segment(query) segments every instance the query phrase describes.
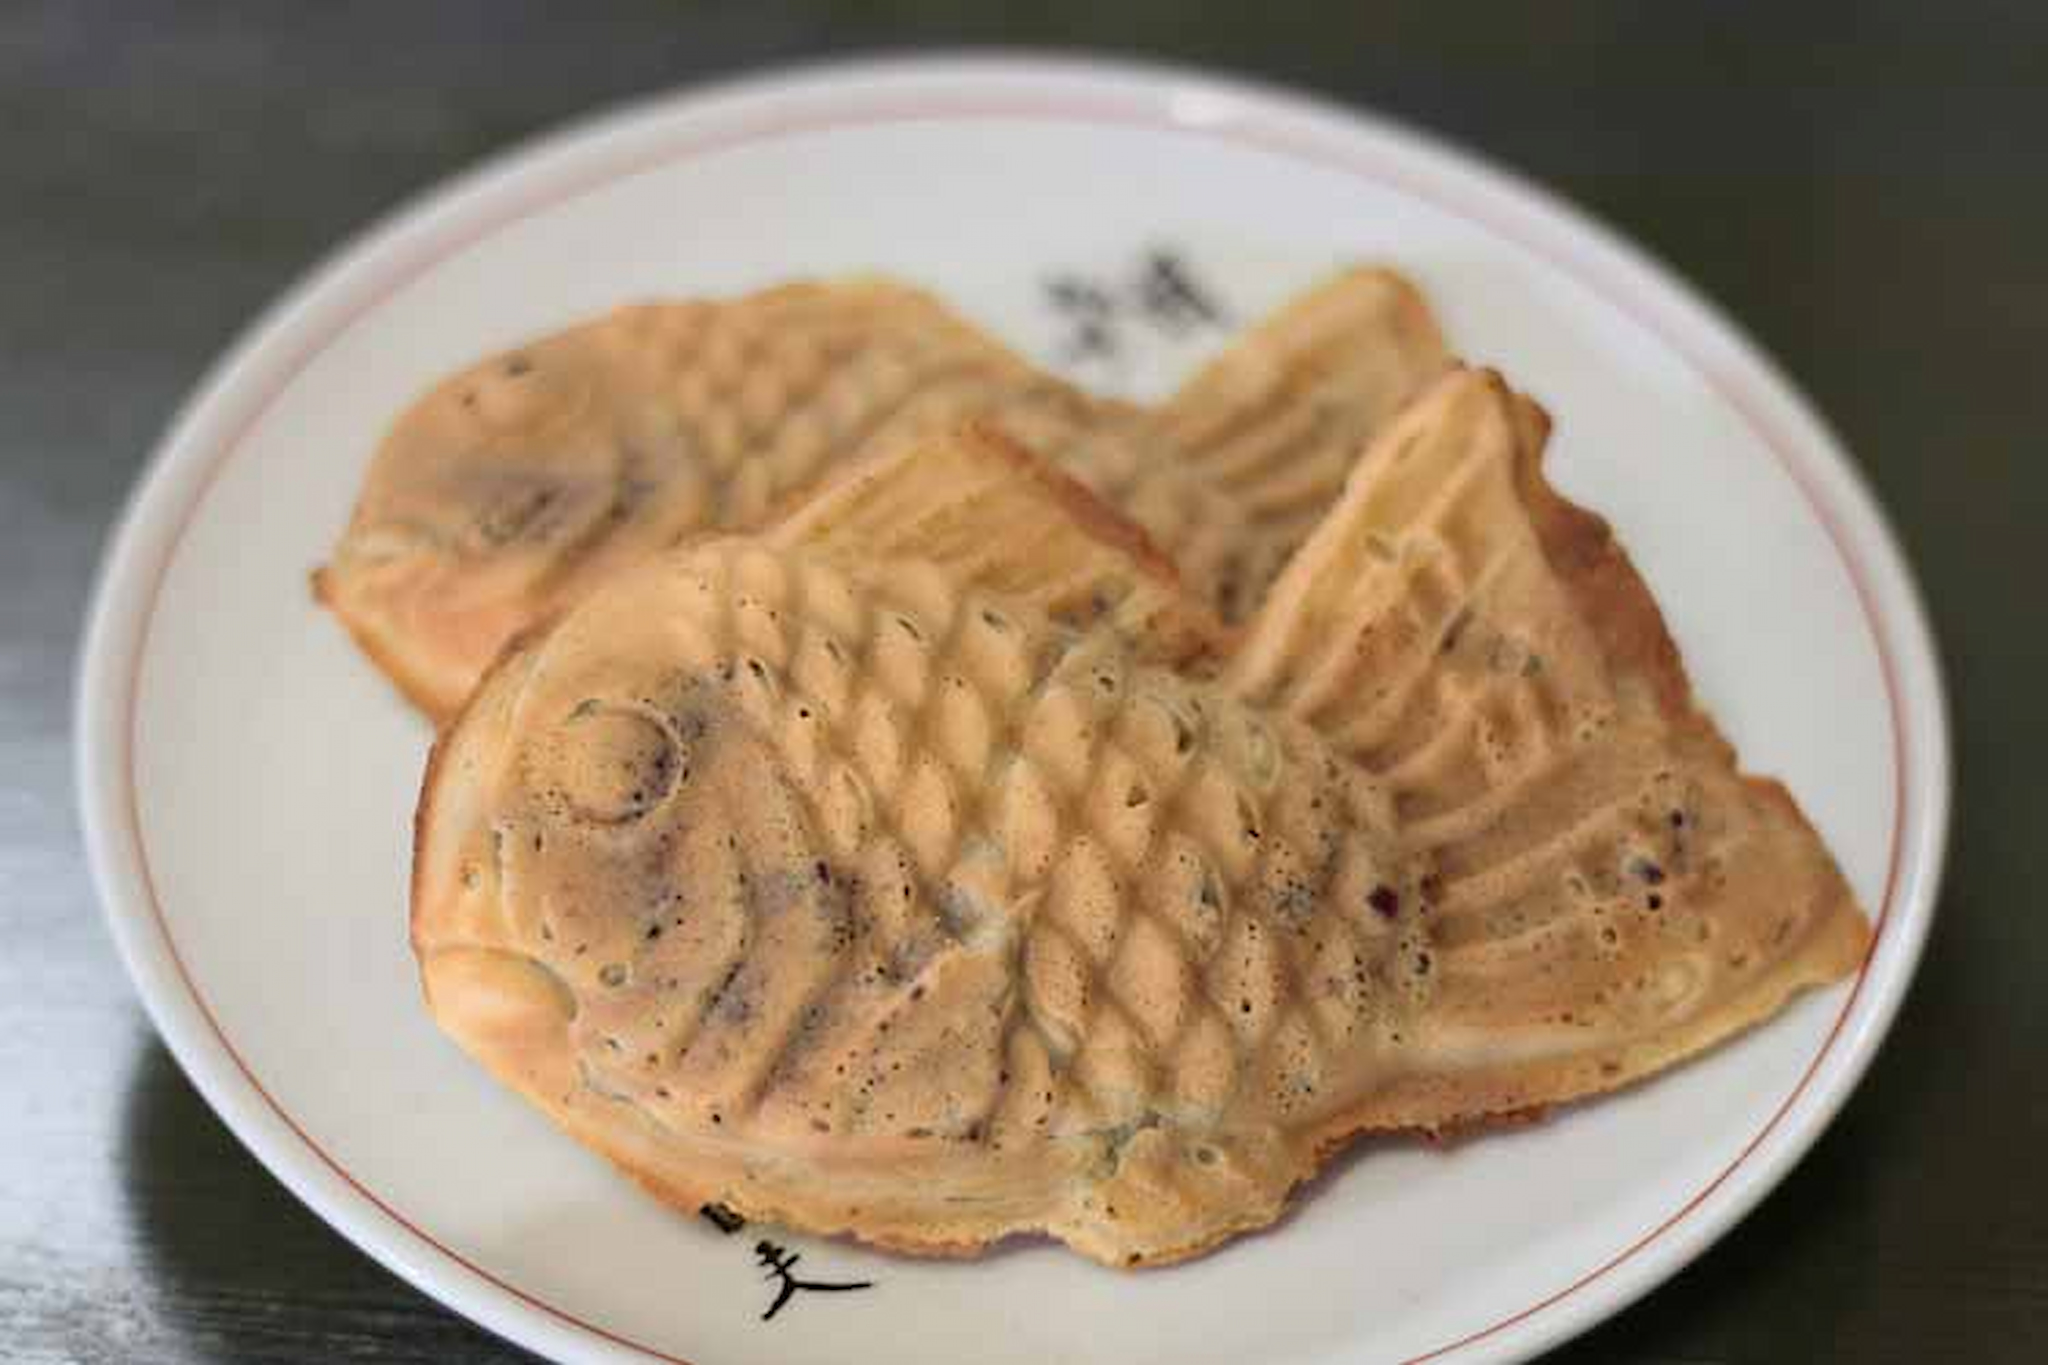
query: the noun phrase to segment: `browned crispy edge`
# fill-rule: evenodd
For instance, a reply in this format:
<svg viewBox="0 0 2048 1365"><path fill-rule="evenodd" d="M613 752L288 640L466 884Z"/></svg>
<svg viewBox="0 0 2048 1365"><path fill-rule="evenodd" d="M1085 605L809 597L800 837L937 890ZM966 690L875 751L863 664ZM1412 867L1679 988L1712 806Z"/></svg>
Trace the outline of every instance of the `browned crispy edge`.
<svg viewBox="0 0 2048 1365"><path fill-rule="evenodd" d="M391 683L408 703L428 719L438 733L460 714L462 703L451 705L431 688L416 671L409 667L400 654L386 644L332 588L330 566L323 565L310 571L309 582L312 599L339 620L350 637L378 671Z"/></svg>
<svg viewBox="0 0 2048 1365"><path fill-rule="evenodd" d="M1479 372L1496 398L1508 405L1516 427L1515 479L1543 554L1577 610L1587 618L1610 672L1647 679L1666 720L1679 735L1730 764L1746 791L1807 832L1828 859L1835 892L1825 931L1833 936L1824 979L1837 980L1861 968L1873 946L1872 933L1841 873L1794 797L1780 781L1740 771L1733 748L1697 703L1679 649L1645 581L1603 517L1566 499L1547 481L1541 455L1552 421L1539 404L1509 387L1496 371ZM1766 1020L1815 979L1761 983L1731 1003L1715 1029L1680 1028L1640 1046L1637 1055L1650 1059L1619 1085L1602 1071L1599 1057L1554 1058L1512 1083L1481 1073L1459 1088L1467 1104L1452 1123L1416 1117L1429 1098L1428 1082L1398 1082L1303 1134L1314 1170L1364 1133L1408 1131L1459 1136L1539 1120L1561 1104L1636 1085Z"/></svg>
<svg viewBox="0 0 2048 1365"><path fill-rule="evenodd" d="M993 424L983 421L972 421L964 425L963 438L974 441L1043 488L1067 514L1090 535L1124 553L1164 584L1177 586L1180 581L1178 566L1156 546L1145 529L1065 471L1024 447Z"/></svg>
<svg viewBox="0 0 2048 1365"><path fill-rule="evenodd" d="M463 723L493 680L536 637L537 632L525 632L509 641L472 692L434 737L423 769L412 824L410 874L408 880L408 941L420 966L425 969L425 949L420 936L424 905L423 876L429 836L435 817L434 794L438 786L443 765Z"/></svg>
<svg viewBox="0 0 2048 1365"><path fill-rule="evenodd" d="M1709 745L1733 767L1746 790L1803 829L1825 850L1825 845L1791 792L1777 779L1741 771L1735 751L1697 701L1678 648L1649 589L1604 518L1566 499L1544 477L1540 454L1551 424L1548 415L1532 400L1511 393L1497 374L1488 373L1493 384L1515 402L1521 430L1517 462L1517 483L1548 560L1580 610L1592 622L1609 666L1632 671L1651 680L1666 720L1691 739Z"/></svg>

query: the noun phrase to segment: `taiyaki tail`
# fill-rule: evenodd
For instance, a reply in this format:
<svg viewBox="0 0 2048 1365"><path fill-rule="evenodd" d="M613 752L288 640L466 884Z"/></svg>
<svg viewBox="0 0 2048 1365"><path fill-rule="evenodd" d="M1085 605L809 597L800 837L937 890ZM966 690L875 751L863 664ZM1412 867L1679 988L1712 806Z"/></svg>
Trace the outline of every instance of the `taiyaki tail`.
<svg viewBox="0 0 2048 1365"><path fill-rule="evenodd" d="M1836 865L1783 786L1739 773L1732 749L1695 705L1680 659L1651 596L1603 521L1557 495L1539 467L1548 420L1491 372L1458 370L1439 381L1388 429L1359 463L1337 506L1285 570L1225 679L1240 695L1308 721L1389 787L1407 846L1428 859L1439 989L1416 1074L1373 1097L1340 1127L1441 1126L1614 1088L1656 1070L1774 1012L1796 989L1841 978L1862 960L1870 931Z"/></svg>
<svg viewBox="0 0 2048 1365"><path fill-rule="evenodd" d="M1230 537L1231 563L1215 568L1213 589L1226 616L1235 620L1256 610L1269 580L1336 497L1359 451L1404 404L1451 363L1442 335L1421 292L1403 276L1384 268L1356 267L1331 278L1262 321L1193 378L1146 422L1142 439L1175 452L1179 467L1224 501L1243 524Z"/></svg>

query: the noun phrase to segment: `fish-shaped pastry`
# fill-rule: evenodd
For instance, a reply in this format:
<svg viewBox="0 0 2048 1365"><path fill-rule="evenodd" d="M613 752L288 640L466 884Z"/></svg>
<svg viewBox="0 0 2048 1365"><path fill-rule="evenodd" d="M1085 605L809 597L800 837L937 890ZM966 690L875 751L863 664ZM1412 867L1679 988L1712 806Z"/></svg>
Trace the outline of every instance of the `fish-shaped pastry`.
<svg viewBox="0 0 2048 1365"><path fill-rule="evenodd" d="M922 291L877 278L785 286L733 299L635 306L487 360L444 381L396 421L370 467L350 524L314 586L375 662L437 722L453 714L500 648L518 631L557 612L621 567L699 532L752 528L822 474L878 451L897 450L979 416L1058 463L1142 524L1176 560L1192 590L1232 617L1245 614L1337 488L1360 441L1447 364L1442 341L1421 295L1391 271L1359 268L1336 276L1255 329L1156 411L1098 399L1046 375Z"/></svg>
<svg viewBox="0 0 2048 1365"><path fill-rule="evenodd" d="M1011 1233L1042 1232L1115 1266L1172 1262L1274 1220L1297 1185L1356 1133L1465 1125L1623 1086L1774 1012L1797 989L1837 979L1859 963L1869 930L1828 853L1780 786L1739 774L1731 750L1697 709L1654 605L1602 522L1552 493L1539 468L1543 416L1489 373L1453 371L1382 434L1233 651L1137 530L1061 474L986 432L950 435L842 472L767 531L703 539L627 569L506 653L435 748L418 810L411 932L433 1016L489 1070L658 1196L922 1253L966 1254Z"/></svg>

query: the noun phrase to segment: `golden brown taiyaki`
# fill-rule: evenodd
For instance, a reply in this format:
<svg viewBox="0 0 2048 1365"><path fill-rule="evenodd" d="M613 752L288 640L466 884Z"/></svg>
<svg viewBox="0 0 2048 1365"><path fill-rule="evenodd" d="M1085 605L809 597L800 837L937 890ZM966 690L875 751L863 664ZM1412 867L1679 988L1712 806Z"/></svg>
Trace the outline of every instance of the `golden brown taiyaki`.
<svg viewBox="0 0 2048 1365"><path fill-rule="evenodd" d="M397 421L372 463L351 522L314 588L412 701L439 721L453 714L499 649L517 631L560 610L622 566L697 532L750 528L827 470L983 418L1061 465L1145 526L1176 559L1191 588L1234 618L1246 610L1336 490L1360 441L1447 363L1441 340L1420 295L1390 271L1359 269L1340 275L1267 321L1156 412L1097 399L1045 375L921 291L878 279L784 286L737 299L632 307L486 361L443 382Z"/></svg>
<svg viewBox="0 0 2048 1365"><path fill-rule="evenodd" d="M701 540L630 567L504 656L434 752L418 813L412 933L433 1015L491 1071L660 1197L926 1253L966 1254L1011 1233L1041 1231L1111 1265L1171 1262L1276 1219L1290 1191L1358 1132L1465 1124L1622 1086L1772 1013L1798 988L1839 978L1861 959L1868 929L1833 861L1781 787L1744 776L1691 695L1655 607L1602 522L1553 494L1539 471L1542 415L1488 374L1455 371L1382 434L1219 673L1205 606L1188 603L1138 531L1051 470L987 433L947 437L843 472L769 531Z"/></svg>

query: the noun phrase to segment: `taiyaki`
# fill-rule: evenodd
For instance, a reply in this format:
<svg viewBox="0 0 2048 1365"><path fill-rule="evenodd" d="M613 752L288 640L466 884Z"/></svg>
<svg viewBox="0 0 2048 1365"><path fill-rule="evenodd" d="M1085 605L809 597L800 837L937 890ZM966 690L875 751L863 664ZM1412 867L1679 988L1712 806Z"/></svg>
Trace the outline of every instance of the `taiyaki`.
<svg viewBox="0 0 2048 1365"><path fill-rule="evenodd" d="M565 607L620 567L698 532L754 527L821 474L876 451L900 449L978 415L1064 467L1143 525L1178 563L1192 590L1230 617L1243 615L1339 485L1357 443L1447 363L1442 340L1420 294L1391 271L1359 268L1337 276L1256 329L1157 411L1094 398L1041 372L920 290L878 279L783 286L732 300L636 306L497 356L444 381L398 420L372 462L347 531L313 585L366 651L431 718L446 720L510 636Z"/></svg>
<svg viewBox="0 0 2048 1365"><path fill-rule="evenodd" d="M1738 774L1731 750L1697 709L1655 607L1603 523L1552 493L1538 465L1545 419L1492 374L1458 370L1436 383L1379 437L1236 646L1134 528L1062 475L985 430L944 436L842 471L767 530L699 540L631 566L507 651L433 751L417 816L411 933L431 1013L486 1068L658 1196L924 1254L968 1254L1008 1234L1040 1232L1118 1267L1169 1263L1275 1220L1292 1191L1356 1133L1465 1125L1623 1086L1774 1012L1797 989L1838 979L1861 960L1869 930L1835 864L1782 787Z"/></svg>

